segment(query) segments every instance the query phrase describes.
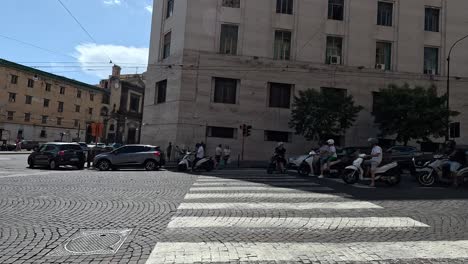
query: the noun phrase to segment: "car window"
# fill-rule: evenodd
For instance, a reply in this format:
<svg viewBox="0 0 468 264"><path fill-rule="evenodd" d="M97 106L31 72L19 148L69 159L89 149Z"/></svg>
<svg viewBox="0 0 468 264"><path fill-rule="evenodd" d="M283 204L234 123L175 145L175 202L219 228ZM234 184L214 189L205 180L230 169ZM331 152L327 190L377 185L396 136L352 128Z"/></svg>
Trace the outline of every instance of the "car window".
<svg viewBox="0 0 468 264"><path fill-rule="evenodd" d="M62 150L82 150L81 146L72 144L68 145L63 145L59 148Z"/></svg>
<svg viewBox="0 0 468 264"><path fill-rule="evenodd" d="M42 151L51 151L55 150L55 146L51 145L46 145Z"/></svg>

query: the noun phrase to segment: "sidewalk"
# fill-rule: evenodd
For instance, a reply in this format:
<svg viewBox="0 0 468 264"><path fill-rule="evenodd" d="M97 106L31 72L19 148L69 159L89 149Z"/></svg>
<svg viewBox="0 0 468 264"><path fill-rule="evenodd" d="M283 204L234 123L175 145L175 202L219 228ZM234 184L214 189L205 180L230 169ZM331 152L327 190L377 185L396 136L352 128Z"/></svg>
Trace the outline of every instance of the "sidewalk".
<svg viewBox="0 0 468 264"><path fill-rule="evenodd" d="M32 153L32 151L0 151L0 155L28 155Z"/></svg>

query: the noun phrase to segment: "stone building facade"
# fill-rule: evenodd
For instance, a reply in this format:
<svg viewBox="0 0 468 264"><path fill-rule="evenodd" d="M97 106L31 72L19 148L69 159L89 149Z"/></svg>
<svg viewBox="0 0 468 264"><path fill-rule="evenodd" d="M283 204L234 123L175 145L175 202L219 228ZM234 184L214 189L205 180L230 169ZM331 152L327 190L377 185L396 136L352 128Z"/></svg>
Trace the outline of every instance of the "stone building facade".
<svg viewBox="0 0 468 264"><path fill-rule="evenodd" d="M246 139L245 158L249 160L263 160L270 156L277 141L285 141L289 154L303 153L317 144L305 141L301 136L295 135L288 125L293 97L300 90L312 88L348 93L354 96L356 103L364 107L353 127L340 139L342 145L364 145L368 137L378 134L372 115L373 93L389 84L436 85L442 95L446 88L446 59L450 46L458 39L468 34L466 15L468 2L464 0L413 0L409 1L343 0L240 0L236 1L216 0L193 1L187 0L155 0L148 71L145 76L146 89L142 137L142 142L166 146L169 141L177 145L193 146L196 142L205 141L210 154L217 144L227 144L233 148L233 153L240 153L242 136L239 128L241 124L253 125L252 135ZM454 122L459 122L461 132L457 142L468 143L468 128L466 106L468 95L468 41L459 44L452 54L451 108L462 113Z"/></svg>

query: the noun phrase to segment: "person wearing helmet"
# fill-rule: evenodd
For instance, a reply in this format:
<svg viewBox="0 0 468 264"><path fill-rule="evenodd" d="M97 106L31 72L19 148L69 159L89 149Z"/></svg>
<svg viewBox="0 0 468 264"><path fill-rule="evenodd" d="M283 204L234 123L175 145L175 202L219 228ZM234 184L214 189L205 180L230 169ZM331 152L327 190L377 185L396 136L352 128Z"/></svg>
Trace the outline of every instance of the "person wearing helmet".
<svg viewBox="0 0 468 264"><path fill-rule="evenodd" d="M368 141L369 143L372 147L371 155L371 159L366 161L364 163L370 167L371 181L370 187L375 187L375 173L378 167L382 161L383 155L382 147L378 146L378 140L374 138L369 138Z"/></svg>
<svg viewBox="0 0 468 264"><path fill-rule="evenodd" d="M283 142L279 142L277 145L277 147L275 149L275 155L277 159L276 158L277 165L277 167L281 173L282 172L285 170L286 157L285 159L286 149L284 148L284 144Z"/></svg>
<svg viewBox="0 0 468 264"><path fill-rule="evenodd" d="M333 139L329 139L326 143L326 149L324 145L323 150L326 151L323 155L321 161L321 173L319 177L319 178L323 178L324 177L323 174L325 170L330 168L330 162L336 161L338 156L337 157L336 148L334 145L334 143L335 143Z"/></svg>
<svg viewBox="0 0 468 264"><path fill-rule="evenodd" d="M465 152L456 148L456 143L454 140L450 140L446 142L445 147L445 154L448 156L449 160L446 165L450 170L451 175L453 179L453 185L458 188L458 182L457 173L460 168L461 167L466 164L466 159Z"/></svg>

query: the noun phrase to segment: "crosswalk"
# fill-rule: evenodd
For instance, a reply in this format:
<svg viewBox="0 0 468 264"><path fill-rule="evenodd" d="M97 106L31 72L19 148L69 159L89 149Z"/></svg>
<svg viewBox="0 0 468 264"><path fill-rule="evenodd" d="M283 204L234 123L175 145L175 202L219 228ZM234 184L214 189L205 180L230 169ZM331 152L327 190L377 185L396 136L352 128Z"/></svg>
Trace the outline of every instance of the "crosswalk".
<svg viewBox="0 0 468 264"><path fill-rule="evenodd" d="M355 200L350 196L302 179L289 176L280 179L269 176L239 176L231 175L230 178L219 178L208 176L200 176L185 197L178 210L167 226L166 239L156 245L146 263L150 264L181 263L255 263L395 263L391 261L405 261L411 263L418 261L443 259L450 260L468 259L468 240L454 241L400 241L395 235L389 240L365 241L359 238L355 241L343 240L346 236L353 237L362 233L370 232L374 234L398 232L419 232L432 227L428 224L410 217L385 215L383 206L372 202ZM327 237L328 233L330 238L324 242L318 241L313 237ZM338 234L334 242L331 236Z"/></svg>

